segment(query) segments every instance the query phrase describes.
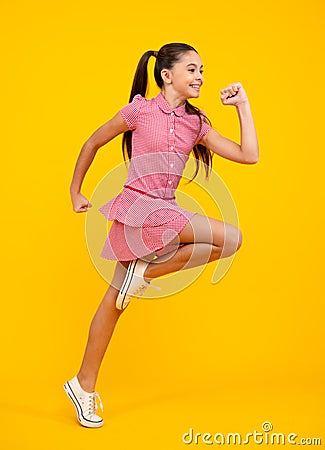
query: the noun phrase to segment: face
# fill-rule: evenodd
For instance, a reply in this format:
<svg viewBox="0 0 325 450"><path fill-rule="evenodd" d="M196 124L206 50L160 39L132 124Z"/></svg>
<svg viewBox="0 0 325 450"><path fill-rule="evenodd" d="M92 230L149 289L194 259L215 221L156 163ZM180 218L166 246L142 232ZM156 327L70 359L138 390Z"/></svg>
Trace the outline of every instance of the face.
<svg viewBox="0 0 325 450"><path fill-rule="evenodd" d="M202 62L200 57L195 51L188 51L182 55L179 61L175 64L171 70L162 70L162 76L165 84L169 85L176 94L183 99L196 98L200 96L200 89L204 81L202 74L203 70Z"/></svg>

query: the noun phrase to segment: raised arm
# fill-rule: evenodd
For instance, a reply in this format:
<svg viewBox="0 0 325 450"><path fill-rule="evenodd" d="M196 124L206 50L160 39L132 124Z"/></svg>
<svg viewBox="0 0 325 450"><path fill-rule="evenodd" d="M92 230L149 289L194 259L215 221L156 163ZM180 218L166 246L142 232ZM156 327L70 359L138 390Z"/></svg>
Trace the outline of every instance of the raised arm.
<svg viewBox="0 0 325 450"><path fill-rule="evenodd" d="M247 96L240 83L234 83L221 91L221 100L224 105L235 105L240 121L241 141L240 145L233 141L223 136L214 129L209 130L207 134L202 138L201 143L210 149L215 153L227 159L244 164L254 164L258 162L259 156L259 150L255 127Z"/></svg>
<svg viewBox="0 0 325 450"><path fill-rule="evenodd" d="M124 120L120 112L118 112L113 118L104 124L94 132L84 144L81 149L80 153L77 160L70 186L70 193L74 211L77 212L82 212L87 211L88 207L92 206L84 196L80 193L83 180L96 154L97 150L118 135L128 130L129 129Z"/></svg>

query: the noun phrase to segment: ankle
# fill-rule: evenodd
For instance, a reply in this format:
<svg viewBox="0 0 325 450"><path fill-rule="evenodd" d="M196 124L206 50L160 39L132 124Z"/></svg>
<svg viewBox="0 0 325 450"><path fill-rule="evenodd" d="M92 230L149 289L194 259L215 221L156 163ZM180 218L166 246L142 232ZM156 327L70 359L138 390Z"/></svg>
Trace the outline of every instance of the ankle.
<svg viewBox="0 0 325 450"><path fill-rule="evenodd" d="M89 379L85 378L80 374L78 374L77 377L78 381L80 385L83 390L89 393L93 393L95 390L95 383L90 381Z"/></svg>

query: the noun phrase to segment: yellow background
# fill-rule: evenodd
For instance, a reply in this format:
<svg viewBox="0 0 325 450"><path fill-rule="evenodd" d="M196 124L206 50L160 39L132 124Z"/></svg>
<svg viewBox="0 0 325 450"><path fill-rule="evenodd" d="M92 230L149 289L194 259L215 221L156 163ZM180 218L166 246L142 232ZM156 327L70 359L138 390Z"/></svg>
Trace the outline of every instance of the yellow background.
<svg viewBox="0 0 325 450"><path fill-rule="evenodd" d="M295 432L299 437L320 437L324 440L324 269L323 262L324 240L324 89L323 54L324 6L321 1L225 2L197 3L181 1L155 3L91 1L17 1L1 3L2 166L1 181L2 210L1 421L0 447L8 449L158 449L206 448L205 444L185 446L180 437L192 427L197 432L224 433L261 431L262 422L271 421L275 432ZM199 50L205 69L205 84L198 105L204 109L220 133L239 142L239 121L234 107L221 105L218 92L232 82L240 81L248 94L259 140L260 160L256 166L243 165L215 156L214 167L230 189L237 206L244 242L226 276L217 284L211 285L212 263L193 284L177 295L154 301L134 301L118 323L103 364L97 386L105 406L105 426L98 430L87 430L77 424L75 414L62 389L63 382L77 373L92 317L108 286L91 263L85 240L85 215L73 213L68 187L81 146L94 131L127 103L136 65L143 52L173 41L188 42ZM82 192L88 199L107 172L122 160L119 138L100 149L84 181Z"/></svg>

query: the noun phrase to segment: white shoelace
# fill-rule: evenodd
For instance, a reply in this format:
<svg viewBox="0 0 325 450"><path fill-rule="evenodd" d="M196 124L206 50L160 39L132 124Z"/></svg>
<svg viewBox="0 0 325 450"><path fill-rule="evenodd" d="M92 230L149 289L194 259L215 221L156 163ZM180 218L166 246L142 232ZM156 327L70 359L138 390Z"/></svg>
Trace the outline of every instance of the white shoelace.
<svg viewBox="0 0 325 450"><path fill-rule="evenodd" d="M96 414L98 407L96 400L97 399L98 399L100 406L101 411L103 411L103 405L100 396L98 392L93 392L95 393L90 393L88 398L89 400L88 410L89 414Z"/></svg>
<svg viewBox="0 0 325 450"><path fill-rule="evenodd" d="M138 299L144 292L148 287L152 287L156 289L157 290L161 290L161 287L153 285L152 285L144 280L144 283L139 286L139 287L134 294L135 297L136 295Z"/></svg>

